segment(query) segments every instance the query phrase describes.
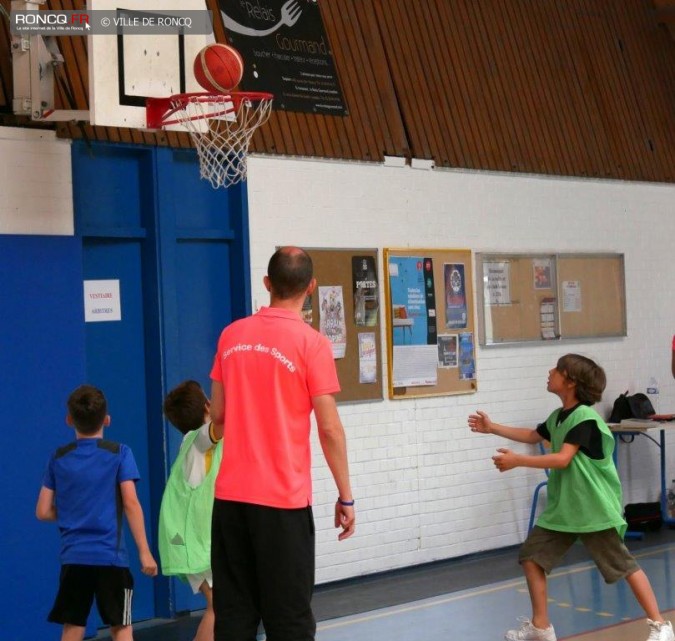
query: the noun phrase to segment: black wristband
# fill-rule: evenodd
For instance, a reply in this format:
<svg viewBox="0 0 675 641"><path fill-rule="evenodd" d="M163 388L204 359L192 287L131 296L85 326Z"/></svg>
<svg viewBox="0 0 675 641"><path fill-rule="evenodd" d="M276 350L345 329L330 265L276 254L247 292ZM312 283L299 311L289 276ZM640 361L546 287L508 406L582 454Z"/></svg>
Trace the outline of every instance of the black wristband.
<svg viewBox="0 0 675 641"><path fill-rule="evenodd" d="M341 505L347 507L355 506L354 505L355 501L353 500L349 501L345 501L338 497L337 502Z"/></svg>

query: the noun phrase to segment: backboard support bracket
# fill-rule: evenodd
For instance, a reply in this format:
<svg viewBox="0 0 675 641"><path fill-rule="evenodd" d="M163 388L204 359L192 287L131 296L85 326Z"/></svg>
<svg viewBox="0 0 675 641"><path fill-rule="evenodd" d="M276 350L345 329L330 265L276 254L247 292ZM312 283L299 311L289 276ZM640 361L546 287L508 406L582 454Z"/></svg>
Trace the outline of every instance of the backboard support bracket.
<svg viewBox="0 0 675 641"><path fill-rule="evenodd" d="M65 62L59 51L55 36L32 35L28 36L12 35L11 47L14 89L13 111L15 115L30 116L33 121L89 121L89 110L79 110L56 109L54 103L54 90L55 68ZM26 1L12 0L11 11L38 11L40 5L45 4L45 0Z"/></svg>

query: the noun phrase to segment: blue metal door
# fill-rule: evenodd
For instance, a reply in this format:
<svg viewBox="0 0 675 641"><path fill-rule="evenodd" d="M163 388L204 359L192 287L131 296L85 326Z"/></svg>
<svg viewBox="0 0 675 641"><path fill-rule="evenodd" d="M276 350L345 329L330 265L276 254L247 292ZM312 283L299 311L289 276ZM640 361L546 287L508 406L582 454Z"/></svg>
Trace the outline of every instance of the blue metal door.
<svg viewBox="0 0 675 641"><path fill-rule="evenodd" d="M240 184L225 190L213 190L199 176L193 152L162 149L158 151L157 171L159 224L160 298L162 302L163 364L167 391L186 378L199 380L208 395L210 391L209 374L218 337L223 327L233 320L250 313L250 293L247 214L244 187ZM171 579L171 592L174 613L204 608L203 596L193 596L187 585L176 579ZM176 429L167 424L168 464L175 459L182 437Z"/></svg>
<svg viewBox="0 0 675 641"><path fill-rule="evenodd" d="M106 431L106 438L124 443L131 447L142 477L137 486L137 492L144 511L148 540L153 541L154 527L151 518L149 463L150 452L148 415L146 409L147 396L146 381L146 348L144 332L143 287L141 264L141 240L84 238L84 280L115 280L119 282L120 293L121 321L86 322L86 374L88 382L103 390L108 400L111 425ZM135 545L128 529L125 535L130 554L131 566L135 579L133 614L135 620L152 618L154 614L153 581L141 575ZM154 454L162 457L161 449ZM156 432L162 427L156 425Z"/></svg>
<svg viewBox="0 0 675 641"><path fill-rule="evenodd" d="M157 518L166 476L180 445L181 435L163 420L161 410L164 394L185 378L200 380L208 394L211 362L220 330L229 322L250 312L249 256L245 186L216 191L200 179L194 151L136 146L74 143L73 174L77 231L84 241L84 280L119 280L121 303L121 321L86 323L87 372L90 382L101 387L108 396L112 421L108 436L132 446L143 479L138 486L149 538L155 551ZM176 579L159 578L153 582L141 575L134 557L134 620L204 608L204 601ZM129 548L135 556L134 544L127 535Z"/></svg>
<svg viewBox="0 0 675 641"><path fill-rule="evenodd" d="M162 421L153 421L147 408L158 402L148 372L159 358L159 347L150 309L156 307L152 233L153 225L152 154L148 148L105 145L87 146L76 144L73 148L73 177L76 230L83 243L83 277L85 281L109 280L119 284L121 319L85 323L86 373L88 382L101 388L107 396L111 420L106 437L131 446L142 477L136 489L144 512L148 541L154 542L155 521L153 517L151 457L163 458ZM136 621L155 617L155 581L140 574L136 547L127 528L125 535L135 582L132 616Z"/></svg>

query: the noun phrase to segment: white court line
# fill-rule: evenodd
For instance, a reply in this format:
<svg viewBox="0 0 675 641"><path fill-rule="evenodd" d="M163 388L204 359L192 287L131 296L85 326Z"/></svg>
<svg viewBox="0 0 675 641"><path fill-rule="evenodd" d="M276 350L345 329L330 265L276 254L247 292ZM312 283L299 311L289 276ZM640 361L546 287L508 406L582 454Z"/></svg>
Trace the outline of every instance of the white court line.
<svg viewBox="0 0 675 641"><path fill-rule="evenodd" d="M360 623L372 621L404 613L422 610L449 603L526 585L524 578L513 581L495 584L482 588L467 590L445 597L419 601L403 606L393 606L389 608L377 610L365 615L353 615L317 625L317 630L328 630ZM558 578L592 570L596 567L592 561L572 566L568 569L555 571L549 575L549 579ZM644 558L675 549L675 545L670 544L653 548L639 554L634 554L634 558Z"/></svg>

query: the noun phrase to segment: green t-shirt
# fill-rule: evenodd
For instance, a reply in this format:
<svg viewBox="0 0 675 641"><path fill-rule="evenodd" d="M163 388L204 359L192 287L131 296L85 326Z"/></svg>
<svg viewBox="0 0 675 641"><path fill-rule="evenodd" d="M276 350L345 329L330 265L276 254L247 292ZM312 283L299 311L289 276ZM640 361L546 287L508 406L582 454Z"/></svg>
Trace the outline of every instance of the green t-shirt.
<svg viewBox="0 0 675 641"><path fill-rule="evenodd" d="M567 433L582 421L594 420L601 433L604 458L593 460L579 450L566 469L551 469L548 482L546 508L537 521L537 525L551 530L576 533L584 533L616 528L621 536L625 533L626 523L623 516L621 483L612 456L614 448L614 437L605 422L593 408L579 404L558 426L557 421L561 408L555 411L547 418L546 425L551 436L551 452L556 453L561 450Z"/></svg>

